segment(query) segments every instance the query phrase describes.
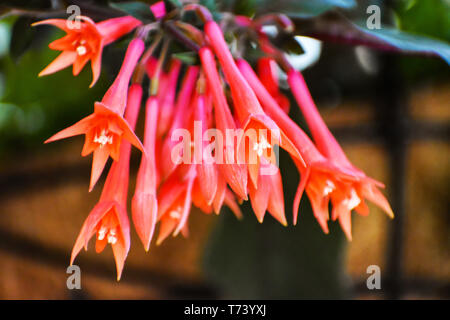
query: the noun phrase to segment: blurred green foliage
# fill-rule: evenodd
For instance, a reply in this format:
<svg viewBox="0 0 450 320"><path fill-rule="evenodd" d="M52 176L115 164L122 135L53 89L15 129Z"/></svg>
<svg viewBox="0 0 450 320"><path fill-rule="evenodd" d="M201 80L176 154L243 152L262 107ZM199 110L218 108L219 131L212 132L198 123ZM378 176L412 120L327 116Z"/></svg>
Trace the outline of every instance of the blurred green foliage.
<svg viewBox="0 0 450 320"><path fill-rule="evenodd" d="M413 33L426 35L432 38L438 39L450 43L450 2L445 0L429 0L425 1L417 0L401 0L396 2L395 13L395 21L399 29ZM444 62L437 59L425 59L418 57L401 57L400 62L405 78L411 81L421 80L424 78L444 78L448 79L450 75L448 67Z"/></svg>
<svg viewBox="0 0 450 320"><path fill-rule="evenodd" d="M11 153L17 153L43 147L43 141L58 130L63 128L77 121L82 117L92 112L94 101L100 99L106 88L104 81L100 80L94 88L88 89L92 74L89 68L85 68L77 78L73 76L70 68L49 76L38 78L39 72L59 54L41 45L34 46L15 61L6 52L5 47L8 43L11 33L12 20L0 22L0 29L2 33L0 51L4 53L0 57L0 155L3 159ZM53 35L45 41L48 43L53 39L61 37L64 33L54 30Z"/></svg>

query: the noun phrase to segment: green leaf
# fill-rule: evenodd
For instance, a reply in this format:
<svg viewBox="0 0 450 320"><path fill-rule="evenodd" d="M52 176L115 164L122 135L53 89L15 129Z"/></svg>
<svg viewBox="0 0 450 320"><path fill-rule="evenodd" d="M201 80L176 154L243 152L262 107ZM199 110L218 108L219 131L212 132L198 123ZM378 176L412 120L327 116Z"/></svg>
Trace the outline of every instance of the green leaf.
<svg viewBox="0 0 450 320"><path fill-rule="evenodd" d="M236 1L234 5L233 12L236 14L248 16L250 17L250 16L254 15L256 10L258 1L256 0L248 0L244 1Z"/></svg>
<svg viewBox="0 0 450 320"><path fill-rule="evenodd" d="M179 53L173 53L172 56L173 58L178 59L184 63L190 65L195 65L199 64L199 61L197 53L193 52L183 52Z"/></svg>
<svg viewBox="0 0 450 320"><path fill-rule="evenodd" d="M375 29L371 30L366 28L363 24L359 23L354 25L364 33L374 38L374 41L380 42L380 45L388 49L390 48L401 51L405 53L416 54L432 55L441 57L444 60L450 65L450 44L442 41L415 34L408 33L400 30L382 26L381 29Z"/></svg>
<svg viewBox="0 0 450 320"><path fill-rule="evenodd" d="M150 6L151 5L136 1L132 1L132 2L111 3L110 6L114 8L122 11L142 21L148 22L156 20L152 13L150 9Z"/></svg>
<svg viewBox="0 0 450 320"><path fill-rule="evenodd" d="M31 44L32 44L33 38L36 32L36 29L31 27L31 24L35 21L29 17L19 17L15 22L12 29L11 39L10 46L10 54L13 60L17 62L24 53L29 49Z"/></svg>

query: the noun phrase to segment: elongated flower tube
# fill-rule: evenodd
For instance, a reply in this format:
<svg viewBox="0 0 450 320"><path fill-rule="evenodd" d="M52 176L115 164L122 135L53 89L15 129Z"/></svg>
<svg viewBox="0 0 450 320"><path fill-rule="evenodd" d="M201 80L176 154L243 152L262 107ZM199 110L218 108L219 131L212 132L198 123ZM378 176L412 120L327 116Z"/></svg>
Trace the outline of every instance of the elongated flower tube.
<svg viewBox="0 0 450 320"><path fill-rule="evenodd" d="M128 87L129 82L136 64L144 49L144 42L140 39L134 39L130 43L122 66L118 76L101 101L95 103L94 113L56 134L44 142L46 143L82 134L86 134L85 143L82 152L82 157L94 152L90 185L91 191L101 174L109 156L118 162L120 153L119 154L122 139L127 140L142 151L144 151L143 146L126 121L122 117L126 106Z"/></svg>
<svg viewBox="0 0 450 320"><path fill-rule="evenodd" d="M344 195L338 195L332 198L333 202L344 204L346 205L336 206L333 215L333 219L343 216L348 215L348 211L354 209L362 214L368 214L368 209L364 202L364 199L371 201L382 209L389 217L393 218L393 212L388 202L384 196L377 187L385 188L383 184L371 178L367 177L363 171L357 168L349 161L341 147L324 122L310 94L306 84L302 76L298 71L291 69L288 73L288 81L292 91L307 122L313 136L315 142L318 148L328 159L352 172L355 176L360 177L358 181L352 184ZM350 234L350 221L347 217L346 228Z"/></svg>
<svg viewBox="0 0 450 320"><path fill-rule="evenodd" d="M228 105L224 94L212 51L206 47L200 49L199 53L203 69L206 77L208 89L211 93L213 98L214 104L216 127L223 136L228 132L236 132L237 128ZM247 170L246 165L238 163L236 144L230 144L226 143L222 146L218 146L217 152L223 151L223 161L217 165L222 175L231 188L237 195L241 199L247 199ZM223 139L216 139L220 142L223 142Z"/></svg>
<svg viewBox="0 0 450 320"><path fill-rule="evenodd" d="M71 264L73 264L74 260L83 247L87 250L88 242L93 235L96 235L96 252L101 253L107 244L111 244L116 263L117 273L117 280L120 280L125 261L130 247L130 233L129 222L126 208L129 176L129 161L131 150L131 145L127 142L123 142L120 148L120 159L112 164L111 168L107 177L104 188L99 201L90 213L84 223L75 243L71 256ZM135 93L130 92L132 100L126 113L126 121L128 121L131 128L134 128L137 120L140 104L135 103ZM136 90L136 87L130 90Z"/></svg>
<svg viewBox="0 0 450 320"><path fill-rule="evenodd" d="M198 141L194 141L194 163L196 164L197 178L202 194L206 201L207 205L211 205L214 199L217 190L218 174L216 165L213 160L213 156L210 149L208 151L208 142L201 139ZM200 125L200 134L194 134L194 137L198 136L203 138L207 129L207 122L205 100L203 93L197 93L197 95L194 99L194 125ZM194 128L195 131L198 128ZM198 145L201 144L201 147Z"/></svg>
<svg viewBox="0 0 450 320"><path fill-rule="evenodd" d="M297 222L298 210L302 194L305 189L310 200L314 215L325 233L328 233L328 227L327 223L330 218L329 216L328 205L331 198L335 211L341 211L344 207L350 212L348 206L351 204L357 210L363 210L363 204L355 201L344 201L341 195L339 202L337 195L342 192L346 195L345 199L354 194L349 190L349 186L358 181L359 177L354 175L353 171L341 166L335 164L324 157L317 149L313 143L309 138L278 105L274 99L259 80L249 64L243 60L239 60L238 64L240 69L264 107L266 112L275 120L282 130L290 138L305 160L306 166L301 165L293 158L301 174L301 178L294 201L293 210L294 225ZM343 229L349 239L351 239L351 235L348 231L348 221L340 221Z"/></svg>
<svg viewBox="0 0 450 320"><path fill-rule="evenodd" d="M250 147L246 151L245 158L248 164L249 175L254 185L257 185L257 181L259 174L259 160L261 156L265 156L275 165L275 155L272 149L274 144L278 144L293 155L297 157L300 162L304 162L299 153L293 147L288 139L283 139L282 134L274 121L268 116L265 113L252 89L240 72L228 48L219 26L213 21L208 21L205 25L205 31L223 70L228 83L229 83L235 108L239 119L244 130L244 137L249 139ZM238 151L240 143L242 140L238 144Z"/></svg>
<svg viewBox="0 0 450 320"><path fill-rule="evenodd" d="M115 18L96 23L88 17L83 16L79 16L80 21L71 21L63 19L48 19L34 23L33 26L46 24L53 25L61 29L67 33L64 37L56 40L49 44L49 48L53 50L63 51L56 59L40 72L39 76L51 74L67 67L73 64L73 75L77 76L86 64L87 62L91 61L91 65L93 77L90 87L94 85L100 76L101 66L101 62L103 47L113 42L122 36L128 33L141 24L140 21L130 16Z"/></svg>
<svg viewBox="0 0 450 320"><path fill-rule="evenodd" d="M158 123L157 132L158 138L164 135L170 127L171 122L173 117L175 97L179 72L181 67L181 61L174 59L171 63L170 69L168 74L166 82L159 95L160 99L160 111Z"/></svg>
<svg viewBox="0 0 450 320"><path fill-rule="evenodd" d="M289 113L290 105L289 99L281 93L279 89L278 78L278 72L276 62L272 58L266 57L258 59L257 68L259 78L268 91L277 102L282 109L288 114Z"/></svg>
<svg viewBox="0 0 450 320"><path fill-rule="evenodd" d="M171 125L164 140L161 152L164 155L170 155L173 148L176 143L172 137L174 131L182 127L186 116L186 110L189 106L196 81L199 71L199 67L195 66L189 66L186 72L179 92L177 98L174 111L173 112L174 114ZM162 177L164 178L170 175L176 167L176 163L173 161L161 161Z"/></svg>
<svg viewBox="0 0 450 320"><path fill-rule="evenodd" d="M146 106L146 115L145 126L144 145L147 155L142 157L140 167L138 173L135 193L132 202L132 216L136 231L143 244L146 251L148 251L155 227L156 223L158 206L157 199L157 178L156 155L156 130L159 110L158 101L155 96L150 96L147 101Z"/></svg>

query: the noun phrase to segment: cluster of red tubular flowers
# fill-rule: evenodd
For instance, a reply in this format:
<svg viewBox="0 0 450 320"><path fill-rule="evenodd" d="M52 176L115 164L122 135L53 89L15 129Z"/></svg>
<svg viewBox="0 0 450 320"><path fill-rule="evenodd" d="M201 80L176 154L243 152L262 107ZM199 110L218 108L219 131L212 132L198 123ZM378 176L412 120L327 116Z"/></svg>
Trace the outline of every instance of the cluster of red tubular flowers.
<svg viewBox="0 0 450 320"><path fill-rule="evenodd" d="M163 40L158 58L155 53L163 37L159 33L147 50L142 31L137 33L129 44L119 73L101 101L94 104L94 113L51 137L48 142L85 133L85 140L82 155L93 154L90 190L95 186L110 155L113 161L99 201L85 220L72 252L71 263L83 247L87 249L88 241L95 235L97 252L102 251L108 243L112 246L119 280L130 246L130 224L127 209L130 152L132 145L143 151L131 207L131 216L134 227L145 249L149 249L155 230L159 228L155 243L159 244L170 235L188 235L188 219L193 205L205 213L219 213L224 205L228 206L239 219L242 215L238 203L249 199L258 221L263 222L266 211L283 225L287 226L282 180L276 157L277 145L287 151L297 167L301 177L293 205L293 224L297 223L299 204L305 190L315 216L324 232L328 234L329 206L331 201L331 220L338 220L347 237L351 240L351 211L367 216L369 212L366 200L374 203L392 217L393 213L386 199L379 190L383 185L352 165L320 116L301 74L278 60L280 56L261 34L260 44L266 56L258 60L256 73L245 59L233 57L220 27L203 8L197 5L187 5L185 10L197 10L204 22L203 31L193 37L199 40L198 47L199 65L184 66L181 61L167 55L169 41ZM130 17L116 18L97 23L84 16L79 30L68 29L64 20L46 20L38 23L52 24L68 32L65 37L50 44L50 48L64 52L41 73L48 74L73 64L75 76L90 59L95 83L99 74L102 47L141 25L140 21ZM283 64L291 90L310 128L314 141L289 117L290 102L278 87L277 64ZM133 130L145 95L145 126L142 144ZM158 21L165 16L164 4L160 2L150 7ZM143 90L141 81L145 73L150 81L148 97ZM253 22L247 18L236 17L237 23L251 27Z"/></svg>

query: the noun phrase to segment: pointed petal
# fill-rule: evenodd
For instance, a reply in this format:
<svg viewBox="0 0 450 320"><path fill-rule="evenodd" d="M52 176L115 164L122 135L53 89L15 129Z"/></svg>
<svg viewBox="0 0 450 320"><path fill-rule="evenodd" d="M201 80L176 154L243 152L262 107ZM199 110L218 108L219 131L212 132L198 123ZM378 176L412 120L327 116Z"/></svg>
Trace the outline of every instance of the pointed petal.
<svg viewBox="0 0 450 320"><path fill-rule="evenodd" d="M182 230L186 223L189 215L192 203L192 190L196 174L194 169L191 174L193 174L192 175L189 179L183 206L183 212L182 210L180 221L175 231L174 232L174 236L178 235L178 233Z"/></svg>
<svg viewBox="0 0 450 320"><path fill-rule="evenodd" d="M73 64L73 75L76 76L79 74L89 60L89 56L85 55L83 56L78 56L75 60Z"/></svg>
<svg viewBox="0 0 450 320"><path fill-rule="evenodd" d="M126 208L120 205L116 205L116 212L120 227L120 231L118 235L118 239L116 243L112 245L114 256L116 262L117 274L117 281L120 280L125 261L130 247L130 231L128 218Z"/></svg>
<svg viewBox="0 0 450 320"><path fill-rule="evenodd" d="M64 51L44 69L39 73L39 77L54 73L63 69L73 64L76 60L77 56L76 52L70 51Z"/></svg>
<svg viewBox="0 0 450 320"><path fill-rule="evenodd" d="M369 208L363 199L360 198L361 200L360 204L355 208L356 212L363 216L368 216L369 214Z"/></svg>
<svg viewBox="0 0 450 320"><path fill-rule="evenodd" d="M297 189L294 200L293 205L293 225L297 225L298 213L301 199L310 175L310 167L307 167L301 174L300 182Z"/></svg>
<svg viewBox="0 0 450 320"><path fill-rule="evenodd" d="M287 223L285 215L284 197L283 190L282 180L280 172L277 167L276 174L270 175L268 176L270 180L271 188L269 198L268 206L267 208L270 214L284 226L287 226Z"/></svg>
<svg viewBox="0 0 450 320"><path fill-rule="evenodd" d="M170 235L177 225L178 221L177 219L167 218L163 218L160 223L159 232L159 233L156 244L159 245Z"/></svg>
<svg viewBox="0 0 450 320"><path fill-rule="evenodd" d="M153 194L140 193L134 195L132 202L132 217L135 228L138 235L140 239L143 244L146 251L148 251L150 244L154 231L156 223L158 207L156 196Z"/></svg>
<svg viewBox="0 0 450 320"><path fill-rule="evenodd" d="M391 207L389 203L382 193L377 189L377 187L372 184L363 187L363 197L372 202L382 209L390 218L394 218L394 214Z"/></svg>
<svg viewBox="0 0 450 320"><path fill-rule="evenodd" d="M120 236L116 243L112 245L112 248L116 264L117 276L117 281L119 281L121 277L125 261L128 253L128 249L125 244L124 240L120 239L121 238Z"/></svg>
<svg viewBox="0 0 450 320"><path fill-rule="evenodd" d="M63 51L67 50L68 51L73 51L73 43L77 36L75 33L70 33L59 39L57 39L53 41L49 44L49 48L53 50Z"/></svg>
<svg viewBox="0 0 450 320"><path fill-rule="evenodd" d="M91 175L90 183L89 192L93 189L101 174L104 168L109 157L109 151L104 147L99 147L94 151L93 156Z"/></svg>
<svg viewBox="0 0 450 320"><path fill-rule="evenodd" d="M102 43L98 46L100 47L99 49L92 58L91 61L91 67L93 75L93 79L90 85L90 88L94 86L100 76L101 71L102 51L103 45Z"/></svg>
<svg viewBox="0 0 450 320"><path fill-rule="evenodd" d="M90 115L71 126L57 133L45 141L44 143L47 143L66 138L82 134L86 134L92 124L91 120L94 118L94 115Z"/></svg>
<svg viewBox="0 0 450 320"><path fill-rule="evenodd" d="M218 176L217 185L217 189L214 200L213 201L213 207L216 214L219 214L223 203L226 196L227 189L226 184L226 182L221 173L219 172Z"/></svg>
<svg viewBox="0 0 450 320"><path fill-rule="evenodd" d="M259 222L262 223L264 218L265 212L266 212L269 200L269 196L271 191L271 187L270 180L269 176L263 175L259 177L259 182L256 190L253 184L249 184L249 193L250 197L251 205L256 216Z"/></svg>
<svg viewBox="0 0 450 320"><path fill-rule="evenodd" d="M339 214L339 221L340 225L346 236L349 241L352 241L351 222L351 211L349 210L341 210L341 212Z"/></svg>
<svg viewBox="0 0 450 320"><path fill-rule="evenodd" d="M328 199L325 199L320 195L309 194L308 191L307 192L313 211L315 217L322 229L325 234L329 233L327 222L329 220L328 205Z"/></svg>
<svg viewBox="0 0 450 320"><path fill-rule="evenodd" d="M33 28L35 26L46 24L52 25L57 27L67 32L69 32L72 30L68 28L66 19L47 19L45 20L39 21L32 24Z"/></svg>
<svg viewBox="0 0 450 320"><path fill-rule="evenodd" d="M101 253L104 249L108 243L106 238L105 238L101 240L96 239L95 248L96 253Z"/></svg>
<svg viewBox="0 0 450 320"><path fill-rule="evenodd" d="M217 169L214 163L206 163L204 159L202 164L197 166L197 176L199 183L200 188L205 199L209 206L213 201L217 190L217 186L218 174Z"/></svg>
<svg viewBox="0 0 450 320"><path fill-rule="evenodd" d="M237 202L236 201L235 197L231 191L227 189L226 190L225 197L224 201L226 205L230 208L235 215L237 219L241 220L243 217L242 211L241 211L239 206Z"/></svg>

